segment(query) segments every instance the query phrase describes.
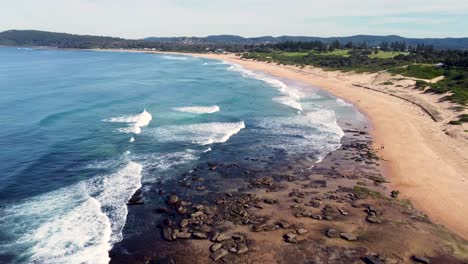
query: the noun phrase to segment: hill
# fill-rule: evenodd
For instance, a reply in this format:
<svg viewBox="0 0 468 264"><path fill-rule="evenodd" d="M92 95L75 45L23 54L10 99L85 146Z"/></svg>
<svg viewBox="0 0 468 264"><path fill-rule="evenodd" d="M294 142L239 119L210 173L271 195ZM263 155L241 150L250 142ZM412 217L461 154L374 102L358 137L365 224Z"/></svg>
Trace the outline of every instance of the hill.
<svg viewBox="0 0 468 264"><path fill-rule="evenodd" d="M231 35L215 35L204 37L151 37L139 40L132 40L120 38L101 36L79 35L32 30L8 30L0 33L0 45L29 46L47 46L65 48L126 48L161 47L162 43L165 43L165 47L169 43L175 46L180 45L247 45L278 43L286 41L301 41L305 42L316 41L327 43L338 41L344 44L349 42L360 43L366 42L368 46L377 46L384 42L404 42L408 45L415 46L419 44L431 45L440 49L463 49L468 50L468 38L407 38L395 35L385 36L360 35L345 37L331 37L327 38L302 36L283 36L277 37L267 36L246 38L241 36Z"/></svg>

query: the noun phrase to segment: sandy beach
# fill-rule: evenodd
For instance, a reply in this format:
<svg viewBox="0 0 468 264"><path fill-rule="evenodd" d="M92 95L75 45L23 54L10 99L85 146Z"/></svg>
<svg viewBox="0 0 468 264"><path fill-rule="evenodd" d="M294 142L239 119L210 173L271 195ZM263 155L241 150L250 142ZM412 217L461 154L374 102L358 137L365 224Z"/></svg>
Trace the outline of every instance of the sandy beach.
<svg viewBox="0 0 468 264"><path fill-rule="evenodd" d="M318 164L304 155L289 159L258 160L253 153L243 153L248 156L239 160L210 159L172 180L149 186L146 191L137 191L130 201L144 201L144 203L129 203L129 215L123 233L127 238L115 245L110 253L112 263L157 263L161 260L178 263L205 263L209 259L219 263L305 263L312 257L325 263L340 255L338 263L358 263L373 256L387 263L405 263L416 256L425 256L435 263L465 263L468 233L464 218L468 210L464 203L468 197L466 149L467 139L462 127L449 127L446 122L457 115L446 102L440 103L436 97L408 89L414 81L383 73L363 74L324 71L316 68L302 68L245 60L231 54L188 54L238 64L249 70L261 71L276 77L300 82L314 88L320 88L354 105L369 118L371 127L358 125L351 120L341 120L340 125L345 133L340 148L330 153ZM399 87L388 87L380 84L389 80Z"/></svg>
<svg viewBox="0 0 468 264"><path fill-rule="evenodd" d="M403 197L408 199L419 209L428 215L431 220L448 228L468 240L468 225L466 220L468 195L468 134L465 126L451 126L446 123L462 113L451 110L454 105L440 100L443 96L427 94L408 88L414 82L409 78L393 77L388 74L376 73L371 74L333 71L327 71L312 67L301 68L294 66L269 63L242 59L234 54L188 54L194 56L220 60L239 64L249 70L262 71L278 77L299 81L325 90L359 108L371 120L374 148L385 147L380 152L384 160L384 172L390 183L391 188L400 191ZM390 79L394 84L392 88L381 84ZM174 52L142 51L150 53L181 54ZM131 49L130 52L140 52Z"/></svg>
<svg viewBox="0 0 468 264"><path fill-rule="evenodd" d="M275 76L296 80L324 89L356 106L370 118L373 127L372 131L375 149L385 145L381 153L385 161L386 174L392 188L398 190L416 206L428 215L434 221L447 227L468 240L468 228L466 217L468 210L466 203L468 199L468 148L466 136L450 136L444 131L446 122L435 122L421 108L401 99L375 91L355 86L354 84L371 85L377 74L362 74L330 72L315 68L306 68L302 69L292 66L283 66L255 61L244 60L234 55L204 54L194 54L192 55L238 63L247 69L267 72ZM439 108L440 113L449 118L454 115L450 110Z"/></svg>

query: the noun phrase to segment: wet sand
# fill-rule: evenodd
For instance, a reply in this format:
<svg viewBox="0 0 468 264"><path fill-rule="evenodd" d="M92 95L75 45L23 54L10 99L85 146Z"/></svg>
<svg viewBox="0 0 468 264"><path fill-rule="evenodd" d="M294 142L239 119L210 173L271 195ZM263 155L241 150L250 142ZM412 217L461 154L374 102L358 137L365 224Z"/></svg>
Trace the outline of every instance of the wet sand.
<svg viewBox="0 0 468 264"><path fill-rule="evenodd" d="M445 226L468 240L468 225L466 220L468 195L468 134L461 128L447 125L448 121L453 120L454 116L459 114L450 109L454 107L447 102L439 102L442 96L429 95L406 88L406 95L420 99L437 112L441 117L440 122L435 122L426 112L416 105L396 97L377 91L385 91L389 89L379 84L392 77L379 74L365 74L329 72L316 68L307 67L302 69L298 67L281 65L241 59L233 54L192 54L196 56L218 59L240 64L248 69L263 71L279 77L300 81L323 89L355 105L370 118L373 128L372 133L375 147L386 146L381 155L387 162L383 165L392 187L399 190L403 196L411 200L416 206L427 214L434 221ZM400 80L401 84L406 87L408 80ZM361 87L370 87L376 90L366 89ZM396 80L392 79L395 85L399 84Z"/></svg>

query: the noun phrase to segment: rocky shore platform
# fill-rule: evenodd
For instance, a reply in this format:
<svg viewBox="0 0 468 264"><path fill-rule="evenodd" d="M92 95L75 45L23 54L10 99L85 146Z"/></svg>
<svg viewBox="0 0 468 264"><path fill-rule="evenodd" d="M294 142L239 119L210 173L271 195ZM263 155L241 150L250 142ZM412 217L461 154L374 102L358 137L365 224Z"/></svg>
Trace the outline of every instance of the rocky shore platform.
<svg viewBox="0 0 468 264"><path fill-rule="evenodd" d="M110 253L112 263L318 263L367 263L371 264L388 263L468 263L468 242L438 225L431 223L430 219L412 206L410 202L400 197L398 190L392 190L387 186L390 179L385 178L382 171L383 160L379 159L379 151L373 148L372 139L367 128L343 123L344 135L341 148L330 153L319 163L306 156L283 160L274 159L264 160L256 158L254 153L237 163L225 163L215 160L201 164L173 180L161 183L149 191L137 191L129 202L129 215L124 231L124 240L116 245Z"/></svg>

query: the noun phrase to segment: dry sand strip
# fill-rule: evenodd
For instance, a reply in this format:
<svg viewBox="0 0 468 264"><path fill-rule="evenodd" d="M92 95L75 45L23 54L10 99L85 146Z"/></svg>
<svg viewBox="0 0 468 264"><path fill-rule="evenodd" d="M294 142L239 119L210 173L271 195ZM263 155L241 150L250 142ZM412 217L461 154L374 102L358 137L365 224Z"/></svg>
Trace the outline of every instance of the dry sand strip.
<svg viewBox="0 0 468 264"><path fill-rule="evenodd" d="M364 86L371 85L370 80L364 74L348 73L344 75L327 72L317 68L307 68L303 69L293 66L284 66L275 64L249 60L244 60L233 54L193 54L173 52L145 51L130 50L129 52L138 52L189 55L206 58L221 60L242 65L246 69L265 72L274 76L302 82L325 90L336 96L353 104L370 119L373 129L372 133L375 148L385 145L385 149L381 151L382 157L388 162L384 163L386 176L391 182L390 186L394 189L398 190L418 208L428 215L431 220L448 228L468 241L468 222L466 218L468 214L468 143L464 140L458 140L448 136L441 128L441 124L436 122L419 107L409 102L387 94L355 86L356 82Z"/></svg>
<svg viewBox="0 0 468 264"><path fill-rule="evenodd" d="M447 136L433 120L418 107L398 98L367 89L356 87L352 83L363 83L366 79L360 78L361 74L347 74L347 79L330 77L319 69L300 69L295 67L279 65L241 59L233 55L217 54L193 54L202 57L222 60L239 64L250 70L262 71L275 76L303 82L325 90L352 103L368 116L372 123L374 143L376 147L385 146L382 154L386 162L386 173L391 182L391 187L398 190L406 197L410 199L415 206L423 211L434 221L445 226L468 240L468 222L466 218L468 214L468 148L465 143Z"/></svg>

